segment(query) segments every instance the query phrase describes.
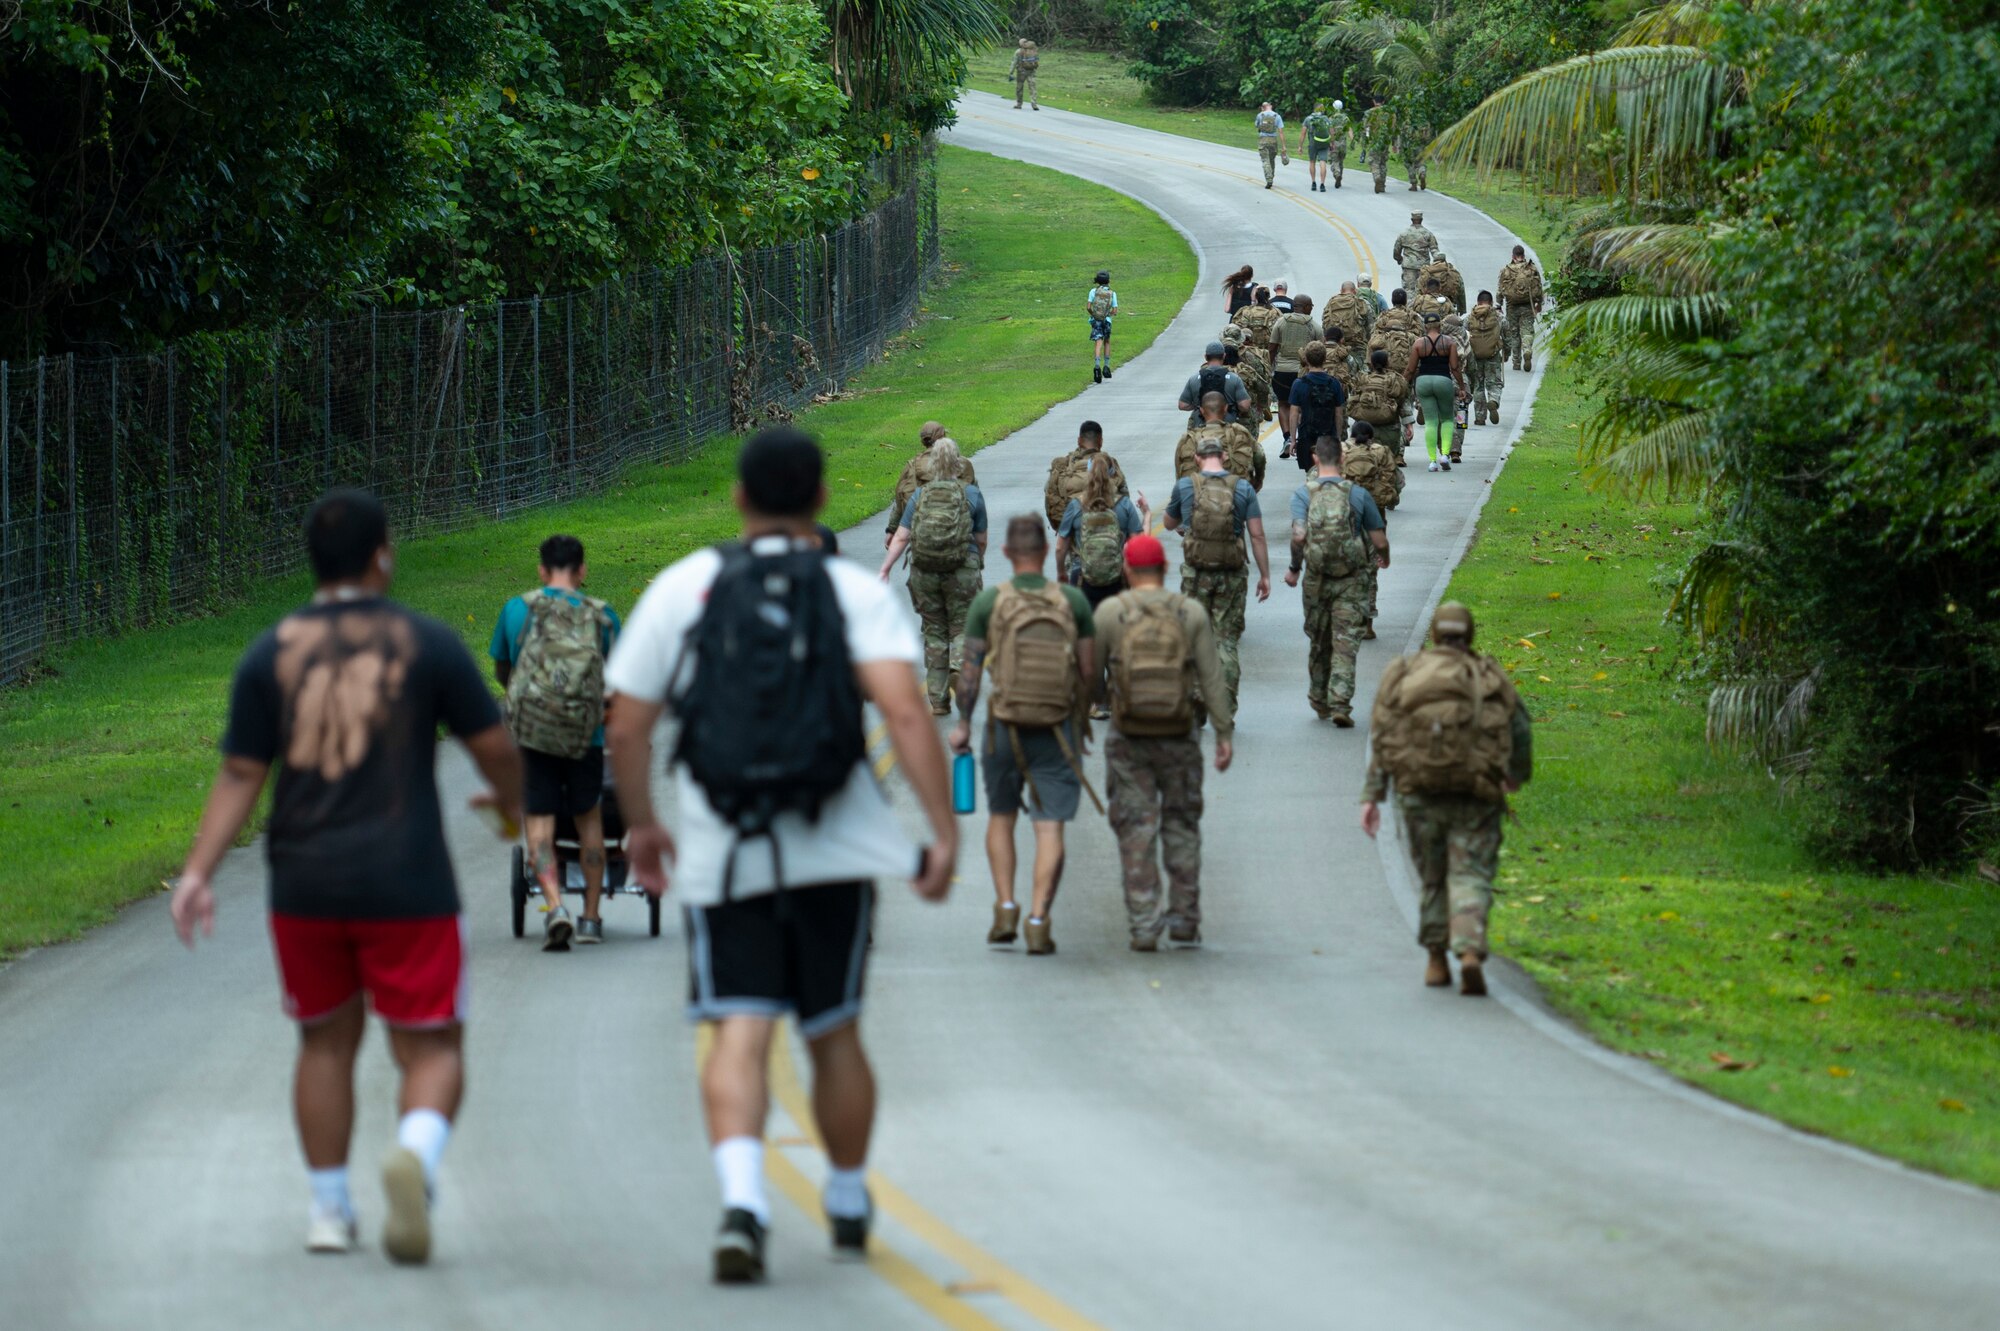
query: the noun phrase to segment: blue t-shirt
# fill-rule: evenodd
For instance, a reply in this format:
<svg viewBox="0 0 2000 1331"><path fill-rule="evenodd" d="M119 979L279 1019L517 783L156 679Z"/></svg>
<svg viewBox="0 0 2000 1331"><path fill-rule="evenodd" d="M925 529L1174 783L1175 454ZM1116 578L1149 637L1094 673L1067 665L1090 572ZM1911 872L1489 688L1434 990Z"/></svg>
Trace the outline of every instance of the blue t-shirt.
<svg viewBox="0 0 2000 1331"><path fill-rule="evenodd" d="M1268 113L1276 123L1275 128L1268 132L1275 133L1282 131L1284 124L1282 115L1274 111ZM1259 112L1253 119L1253 127L1257 128L1260 134L1267 132L1260 127L1256 125L1256 121L1261 119L1267 113Z"/></svg>
<svg viewBox="0 0 2000 1331"><path fill-rule="evenodd" d="M1143 521L1137 508L1130 499L1121 497L1117 501L1113 510L1122 534L1128 537L1143 532ZM1058 538L1068 538L1073 542L1077 537L1082 514L1082 508L1080 499L1070 499L1057 531Z"/></svg>
<svg viewBox="0 0 2000 1331"><path fill-rule="evenodd" d="M1350 504L1354 511L1358 528L1363 532L1386 531L1386 522L1372 495L1359 484L1352 484L1349 494ZM1331 482L1315 477L1299 485L1290 499L1290 522L1303 525L1307 520L1312 487Z"/></svg>
<svg viewBox="0 0 2000 1331"><path fill-rule="evenodd" d="M1250 519L1261 519L1261 511L1255 490L1248 480L1238 478L1234 495L1234 521L1236 534L1242 535ZM1186 524L1192 517L1194 482L1192 477L1182 477L1177 482L1171 495L1166 513L1179 524Z"/></svg>
<svg viewBox="0 0 2000 1331"><path fill-rule="evenodd" d="M966 484L964 488L965 496L971 511L972 531L974 537L988 532L988 514L980 489L975 484ZM924 487L920 485L912 494L902 511L899 523L900 530L911 531L911 521ZM968 555L975 555L979 552L976 540L968 544Z"/></svg>
<svg viewBox="0 0 2000 1331"><path fill-rule="evenodd" d="M506 604L496 625L489 649L489 655L495 663L512 665L517 659L531 617L526 594L513 598ZM610 623L600 634L600 645L607 659L622 626L616 612L607 605L605 610ZM573 605L583 605L585 598L575 593L545 586L539 595L562 597ZM592 745L602 747L605 740L601 725L593 736Z"/></svg>

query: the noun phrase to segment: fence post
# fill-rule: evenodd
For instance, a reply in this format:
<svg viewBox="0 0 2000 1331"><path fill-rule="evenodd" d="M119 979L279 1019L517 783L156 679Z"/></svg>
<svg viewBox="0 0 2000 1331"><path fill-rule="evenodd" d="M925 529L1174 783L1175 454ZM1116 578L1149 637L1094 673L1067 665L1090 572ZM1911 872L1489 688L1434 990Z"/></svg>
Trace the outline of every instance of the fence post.
<svg viewBox="0 0 2000 1331"><path fill-rule="evenodd" d="M496 446L495 474L502 474L506 465L506 367L504 317L505 299L495 301L496 325ZM505 484L498 489L497 513L505 515Z"/></svg>
<svg viewBox="0 0 2000 1331"><path fill-rule="evenodd" d="M372 490L376 485L377 411L379 393L378 370L378 327L379 307L370 306L370 342L368 424L368 464L366 483Z"/></svg>
<svg viewBox="0 0 2000 1331"><path fill-rule="evenodd" d="M219 590L225 587L228 520L230 509L230 487L229 478L232 465L229 432L228 373L229 359L226 348L220 358L217 413L219 466L217 492L216 573L216 586Z"/></svg>
<svg viewBox="0 0 2000 1331"><path fill-rule="evenodd" d="M173 348L169 347L165 356L167 413L166 434L167 520L166 534L167 552L167 573L165 591L165 612L170 615L173 607L174 566L180 547L177 519L177 435L176 360Z"/></svg>
<svg viewBox="0 0 2000 1331"><path fill-rule="evenodd" d="M120 476L120 428L118 358L112 357L109 364L110 437L109 442L109 542L111 558L110 568L104 579L110 590L109 603L116 608L125 599L119 595L119 585L123 580L124 559L121 541ZM114 622L121 617L113 615Z"/></svg>
<svg viewBox="0 0 2000 1331"><path fill-rule="evenodd" d="M598 438L602 440L608 437L612 420L612 373L610 327L610 304L613 282L606 282L600 288L602 377L601 394L602 403L598 428Z"/></svg>
<svg viewBox="0 0 2000 1331"><path fill-rule="evenodd" d="M11 622L16 618L7 604L13 597L13 534L11 480L11 370L9 361L0 358L0 605L8 611L0 614L0 624ZM4 652L5 638L0 635L0 682L12 677L14 664Z"/></svg>
<svg viewBox="0 0 2000 1331"><path fill-rule="evenodd" d="M75 429L75 353L65 355L65 422L68 504L67 556L69 591L69 622L73 630L81 622L80 531L78 497L79 479L77 469Z"/></svg>
<svg viewBox="0 0 2000 1331"><path fill-rule="evenodd" d="M533 375L532 382L532 399L538 454L540 441L547 436L542 414L541 369L540 354L540 297L538 293L532 297L531 312L531 351Z"/></svg>
<svg viewBox="0 0 2000 1331"><path fill-rule="evenodd" d="M564 301L565 315L565 343L567 355L566 383L567 397L567 421L565 434L568 456L569 491L573 494L577 491L575 435L576 423L575 360L575 293L571 293Z"/></svg>
<svg viewBox="0 0 2000 1331"><path fill-rule="evenodd" d="M46 629L45 577L46 573L45 506L45 448L46 356L36 359L36 393L34 515L33 535L35 554L34 563L37 621Z"/></svg>
<svg viewBox="0 0 2000 1331"><path fill-rule="evenodd" d="M327 489L331 485L334 447L331 401L331 322L323 324L323 452L321 472L321 491Z"/></svg>

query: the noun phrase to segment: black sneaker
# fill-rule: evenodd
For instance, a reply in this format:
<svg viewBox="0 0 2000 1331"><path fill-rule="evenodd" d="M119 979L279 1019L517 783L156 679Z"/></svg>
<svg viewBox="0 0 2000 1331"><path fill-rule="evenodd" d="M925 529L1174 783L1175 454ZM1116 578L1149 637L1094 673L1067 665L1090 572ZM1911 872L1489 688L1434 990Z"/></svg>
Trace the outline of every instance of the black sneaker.
<svg viewBox="0 0 2000 1331"><path fill-rule="evenodd" d="M832 1245L836 1256L844 1257L865 1258L872 1224L873 1204L871 1195L868 1200L867 1211L860 1217L828 1216Z"/></svg>
<svg viewBox="0 0 2000 1331"><path fill-rule="evenodd" d="M1093 364L1093 383L1101 383L1103 380L1103 371L1101 365Z"/></svg>
<svg viewBox="0 0 2000 1331"><path fill-rule="evenodd" d="M714 1280L721 1284L743 1284L761 1281L765 1274L764 1251L766 1229L753 1213L741 1208L732 1208L725 1212L714 1246Z"/></svg>
<svg viewBox="0 0 2000 1331"><path fill-rule="evenodd" d="M1113 373L1111 365L1107 362L1103 368L1103 378L1108 381L1113 377Z"/></svg>
<svg viewBox="0 0 2000 1331"><path fill-rule="evenodd" d="M1448 473L1451 469L1451 463L1448 458L1440 462L1440 470Z"/></svg>

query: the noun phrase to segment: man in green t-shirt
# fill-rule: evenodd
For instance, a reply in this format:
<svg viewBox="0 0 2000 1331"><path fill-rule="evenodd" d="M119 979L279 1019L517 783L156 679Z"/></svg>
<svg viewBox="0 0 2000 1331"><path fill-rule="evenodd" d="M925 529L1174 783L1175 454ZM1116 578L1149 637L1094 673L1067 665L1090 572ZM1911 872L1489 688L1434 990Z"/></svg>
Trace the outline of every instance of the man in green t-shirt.
<svg viewBox="0 0 2000 1331"><path fill-rule="evenodd" d="M1035 828L1033 891L1025 932L1029 955L1054 954L1049 915L1064 863L1064 824L1075 817L1085 785L1081 765L1080 721L1095 677L1094 624L1090 605L1080 589L1051 581L1042 573L1048 552L1047 528L1040 514L1022 514L1009 519L1003 549L1014 571L1010 581L981 590L968 611L957 701L960 719L947 740L954 753L970 753L972 721L990 648L994 659L995 697L990 706L981 763L989 817L985 846L996 892L995 918L988 937L989 944L1012 944L1022 923L1015 897L1015 828L1024 802ZM1017 651L1017 635L1050 633L1046 618L1033 620L1048 607L1033 603L1058 599L1068 607L1076 670L1067 680L1042 679ZM1001 719L1011 707L1051 688L1068 694L1053 700L1070 718L1050 726L1012 725Z"/></svg>

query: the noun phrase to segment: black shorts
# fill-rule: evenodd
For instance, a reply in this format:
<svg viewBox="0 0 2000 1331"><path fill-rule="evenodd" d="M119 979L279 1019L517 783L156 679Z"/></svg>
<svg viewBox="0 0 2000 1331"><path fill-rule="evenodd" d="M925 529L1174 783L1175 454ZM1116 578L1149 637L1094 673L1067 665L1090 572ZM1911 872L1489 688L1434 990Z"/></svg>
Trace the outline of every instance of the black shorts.
<svg viewBox="0 0 2000 1331"><path fill-rule="evenodd" d="M1299 376L1299 371L1274 371L1272 375L1272 394L1274 402L1289 406L1290 390Z"/></svg>
<svg viewBox="0 0 2000 1331"><path fill-rule="evenodd" d="M689 1017L700 1022L735 1016L778 1017L793 1014L803 1037L811 1039L856 1020L860 1012L874 893L870 882L855 881L789 889L684 911L690 958Z"/></svg>
<svg viewBox="0 0 2000 1331"><path fill-rule="evenodd" d="M582 757L573 759L525 748L521 750L524 763L524 811L531 816L574 816L590 812L600 805L604 786L604 749L592 746Z"/></svg>

